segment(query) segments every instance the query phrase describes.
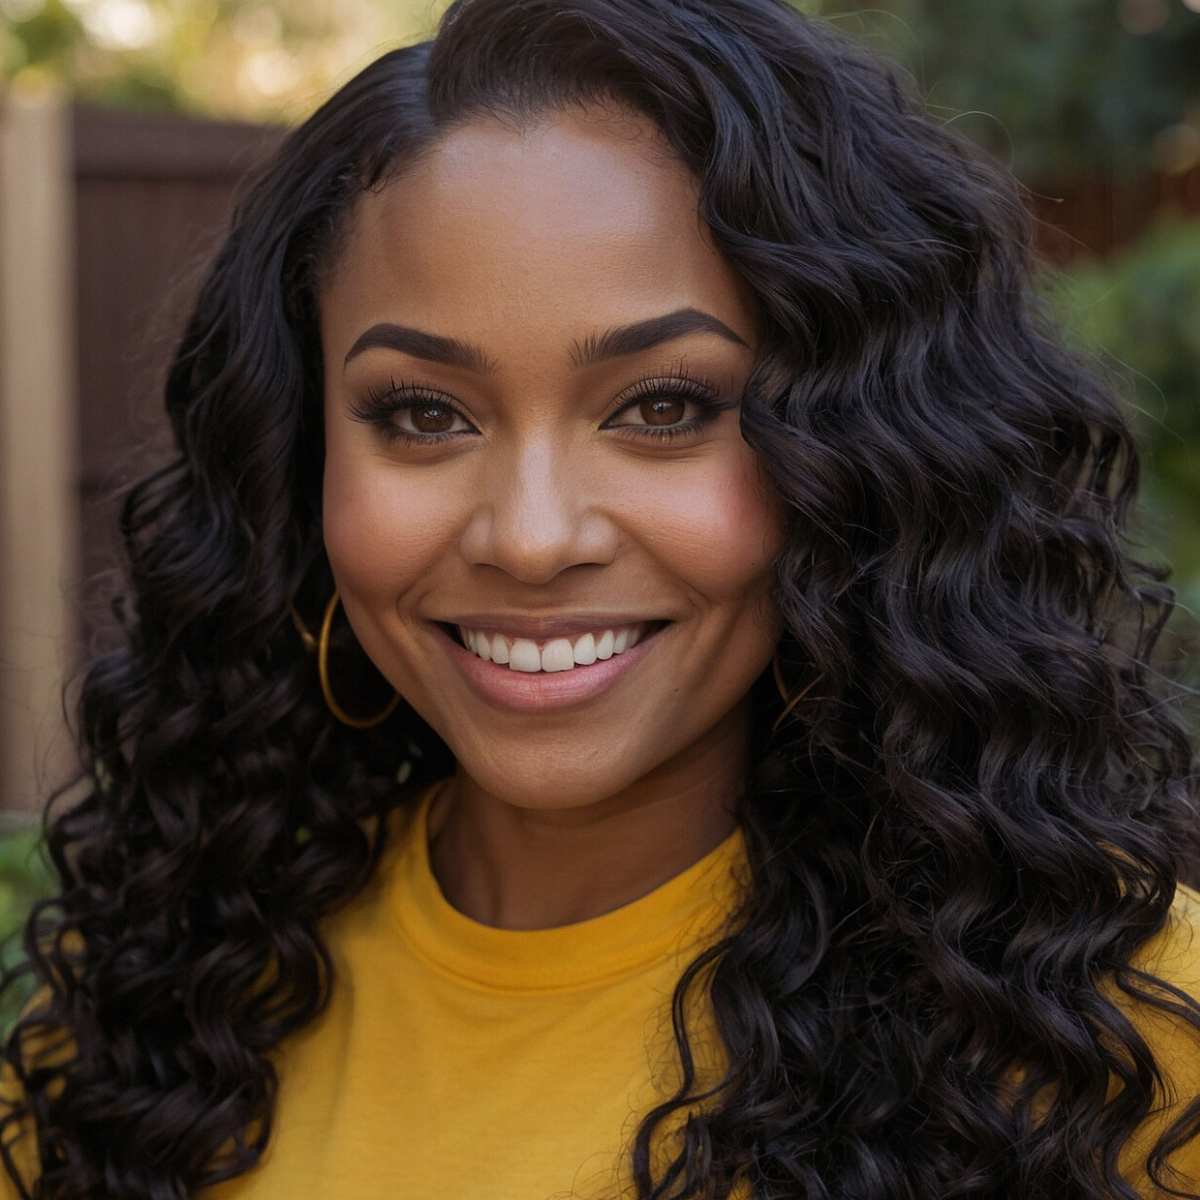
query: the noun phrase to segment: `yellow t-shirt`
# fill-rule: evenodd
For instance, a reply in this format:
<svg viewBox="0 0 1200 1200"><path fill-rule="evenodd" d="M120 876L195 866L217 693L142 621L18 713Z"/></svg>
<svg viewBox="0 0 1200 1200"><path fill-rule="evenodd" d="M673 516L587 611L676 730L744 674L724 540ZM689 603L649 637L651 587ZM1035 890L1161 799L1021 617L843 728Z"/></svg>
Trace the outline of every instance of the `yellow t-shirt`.
<svg viewBox="0 0 1200 1200"><path fill-rule="evenodd" d="M361 896L324 926L338 975L328 1010L277 1050L280 1086L271 1140L257 1168L197 1194L205 1200L293 1200L300 1195L332 1200L439 1196L480 1200L603 1200L630 1194L629 1144L644 1113L672 1091L679 1078L669 1003L678 976L733 908L746 878L744 840L740 828L688 869L634 902L589 920L553 929L516 932L482 925L451 907L429 867L427 817L439 785L433 785L399 814L390 852ZM1145 952L1171 980L1200 998L1200 895L1181 886L1172 922ZM1140 1026L1186 1101L1200 1091L1200 1037L1151 1017ZM702 1007L690 1013L701 1081L715 1082L722 1075L725 1058ZM1170 1160L1191 1180L1200 1181L1199 1138ZM682 1113L655 1147L659 1172L674 1154ZM16 1148L27 1179L32 1176L29 1139ZM16 1195L0 1167L0 1200Z"/></svg>

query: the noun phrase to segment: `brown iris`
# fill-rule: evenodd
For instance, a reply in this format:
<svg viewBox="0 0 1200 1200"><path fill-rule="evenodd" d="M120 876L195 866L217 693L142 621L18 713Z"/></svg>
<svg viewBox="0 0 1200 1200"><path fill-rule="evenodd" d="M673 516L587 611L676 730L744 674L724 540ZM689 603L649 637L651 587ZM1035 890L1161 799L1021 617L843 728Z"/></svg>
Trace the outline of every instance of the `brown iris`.
<svg viewBox="0 0 1200 1200"><path fill-rule="evenodd" d="M447 405L436 402L424 402L411 407L411 413L414 426L420 433L434 433L445 432L449 430L453 422L455 414ZM421 424L423 419L428 418L432 413L431 427L426 427Z"/></svg>
<svg viewBox="0 0 1200 1200"><path fill-rule="evenodd" d="M642 401L638 406L642 416L647 418L647 424L657 424L668 425L677 423L682 420L682 411L686 406L686 401L678 397L661 396ZM650 418L650 413L654 413L658 417L667 419L655 420Z"/></svg>

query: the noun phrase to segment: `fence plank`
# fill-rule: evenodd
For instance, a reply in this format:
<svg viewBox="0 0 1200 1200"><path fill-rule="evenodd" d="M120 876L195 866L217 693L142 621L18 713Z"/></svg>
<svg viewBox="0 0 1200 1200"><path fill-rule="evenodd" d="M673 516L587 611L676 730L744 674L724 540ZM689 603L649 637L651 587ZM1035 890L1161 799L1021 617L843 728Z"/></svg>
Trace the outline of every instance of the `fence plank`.
<svg viewBox="0 0 1200 1200"><path fill-rule="evenodd" d="M161 461L169 445L162 395L166 366L204 264L223 233L238 185L251 167L274 148L284 132L280 128L207 121L175 114L146 114L79 106L74 111L73 140L75 199L77 357L79 365L79 455L78 502L81 513L83 601L78 635L87 655L112 641L108 605L115 582L111 569L118 560L116 491L154 461Z"/></svg>
<svg viewBox="0 0 1200 1200"><path fill-rule="evenodd" d="M72 255L69 112L59 96L49 93L36 98L13 95L0 114L0 387L0 762L0 800L6 808L36 809L70 768L72 758L61 716L61 688L75 649L74 595L78 568L77 502L75 497L76 453L73 308L70 297Z"/></svg>

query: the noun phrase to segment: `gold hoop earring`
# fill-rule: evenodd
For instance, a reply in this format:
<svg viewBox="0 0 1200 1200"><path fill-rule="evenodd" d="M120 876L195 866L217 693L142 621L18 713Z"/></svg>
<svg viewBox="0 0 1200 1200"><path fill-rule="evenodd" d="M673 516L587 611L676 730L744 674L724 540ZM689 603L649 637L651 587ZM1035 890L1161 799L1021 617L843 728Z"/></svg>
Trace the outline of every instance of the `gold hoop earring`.
<svg viewBox="0 0 1200 1200"><path fill-rule="evenodd" d="M799 692L793 698L788 694L779 662L777 646L772 658L772 668L775 684L785 707L772 724L772 733L776 733L779 727L800 702L819 679L819 675L815 677Z"/></svg>
<svg viewBox="0 0 1200 1200"><path fill-rule="evenodd" d="M382 723L396 708L400 700L400 693L396 692L382 711L371 717L355 717L345 711L337 702L332 693L328 665L329 645L333 619L340 594L336 584L333 593L326 606L319 636L316 640L304 624L294 606L290 606L291 616L306 649L311 652L315 650L317 657L318 674L325 703L336 719L348 726L358 729L367 729Z"/></svg>

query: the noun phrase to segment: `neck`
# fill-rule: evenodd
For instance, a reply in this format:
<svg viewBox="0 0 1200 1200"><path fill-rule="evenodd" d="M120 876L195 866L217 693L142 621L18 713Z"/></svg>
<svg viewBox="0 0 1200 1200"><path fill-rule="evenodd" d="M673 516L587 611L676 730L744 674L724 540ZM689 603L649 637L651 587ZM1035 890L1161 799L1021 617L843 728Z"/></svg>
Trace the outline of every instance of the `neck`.
<svg viewBox="0 0 1200 1200"><path fill-rule="evenodd" d="M596 917L642 897L698 861L722 842L736 828L735 805L744 777L746 746L744 714L736 713L698 744L625 788L579 807L525 806L501 798L482 787L460 768L440 791L429 814L430 866L447 901L465 915L488 926L524 930L556 927Z"/></svg>

